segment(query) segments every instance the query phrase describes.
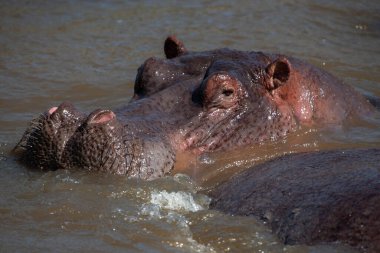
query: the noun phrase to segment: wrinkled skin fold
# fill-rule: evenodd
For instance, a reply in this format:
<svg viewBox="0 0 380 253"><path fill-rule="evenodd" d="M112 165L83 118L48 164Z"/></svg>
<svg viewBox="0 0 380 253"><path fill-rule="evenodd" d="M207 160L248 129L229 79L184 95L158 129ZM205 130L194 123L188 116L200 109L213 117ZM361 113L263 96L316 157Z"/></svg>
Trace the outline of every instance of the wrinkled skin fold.
<svg viewBox="0 0 380 253"><path fill-rule="evenodd" d="M254 145L264 141L280 139L301 126L340 124L350 117L368 115L374 108L359 94L349 86L344 84L328 73L299 60L281 55L223 49L200 52L190 52L178 38L171 36L165 41L164 48L166 59L149 58L138 68L133 97L129 103L112 111L99 109L87 116L67 102L52 108L33 121L14 150L22 162L33 168L54 170L59 168L101 171L146 179L152 179L169 174L173 169L176 157L179 152L190 152L194 154L217 151L226 151L240 147Z"/></svg>

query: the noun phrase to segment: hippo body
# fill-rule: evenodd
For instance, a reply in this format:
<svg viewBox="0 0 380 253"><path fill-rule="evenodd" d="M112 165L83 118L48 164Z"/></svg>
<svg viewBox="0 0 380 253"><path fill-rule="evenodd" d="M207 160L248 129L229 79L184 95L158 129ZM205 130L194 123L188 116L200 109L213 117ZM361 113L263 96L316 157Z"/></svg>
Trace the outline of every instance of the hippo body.
<svg viewBox="0 0 380 253"><path fill-rule="evenodd" d="M265 221L285 244L313 244L327 242L343 242L367 252L380 252L380 149L368 149L366 150L355 150L329 151L288 155L251 168L235 176L231 179L212 190L210 194L213 198L210 208L220 210L234 215L253 216Z"/></svg>
<svg viewBox="0 0 380 253"><path fill-rule="evenodd" d="M86 116L67 102L52 108L31 123L15 150L23 162L30 166L43 169L74 168L83 168L96 171L102 171L147 179L153 179L170 173L173 168L176 155L180 152L190 152L197 155L206 152L229 150L244 146L254 145L264 141L280 139L301 126L341 124L343 120L360 115L367 115L374 109L365 99L352 88L344 84L328 73L299 60L281 55L223 49L201 52L189 52L180 40L170 36L165 42L164 49L167 59L149 58L139 67L134 89L135 94L129 103L113 111L99 109Z"/></svg>

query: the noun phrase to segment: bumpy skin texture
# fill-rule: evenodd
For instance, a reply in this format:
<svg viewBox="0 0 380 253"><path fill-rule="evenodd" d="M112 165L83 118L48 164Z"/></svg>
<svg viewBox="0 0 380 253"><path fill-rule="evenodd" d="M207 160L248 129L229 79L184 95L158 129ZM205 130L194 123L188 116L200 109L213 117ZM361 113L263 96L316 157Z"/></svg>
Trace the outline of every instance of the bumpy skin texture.
<svg viewBox="0 0 380 253"><path fill-rule="evenodd" d="M45 169L70 168L82 168L150 179L165 175L172 170L177 152L189 151L196 154L221 150L229 150L242 146L253 145L263 141L281 138L301 125L328 124L339 124L350 116L368 114L373 108L361 95L329 74L299 60L280 55L222 49L202 52L191 52L186 49L183 43L174 37L169 37L165 42L164 49L167 59L149 58L139 68L134 87L135 93L130 103L113 111L105 110L97 110L86 117L66 102L57 108L52 108L33 122L15 149L25 163L34 167Z"/></svg>
<svg viewBox="0 0 380 253"><path fill-rule="evenodd" d="M45 170L54 170L62 168L69 169L85 169L93 171L102 171L110 173L126 175L130 177L138 177L144 179L153 179L168 174L172 169L175 161L174 152L166 140L157 135L147 135L137 131L138 127L129 122L121 123L112 111L99 109L93 112L87 117L80 113L70 103L63 103L56 109L45 113L33 121L14 150L22 162L34 168Z"/></svg>
<svg viewBox="0 0 380 253"><path fill-rule="evenodd" d="M284 243L291 244L311 244L336 241L343 242L369 252L380 252L380 149L331 151L313 153L305 153L284 156L271 161L251 168L212 190L210 194L213 198L211 208L220 210L235 215L254 216L265 221Z"/></svg>

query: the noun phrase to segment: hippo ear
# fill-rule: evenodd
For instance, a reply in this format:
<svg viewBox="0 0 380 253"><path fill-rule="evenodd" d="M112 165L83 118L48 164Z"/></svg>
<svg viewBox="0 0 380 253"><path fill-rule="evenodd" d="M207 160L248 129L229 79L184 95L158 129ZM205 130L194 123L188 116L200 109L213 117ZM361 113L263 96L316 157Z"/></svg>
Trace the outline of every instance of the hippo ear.
<svg viewBox="0 0 380 253"><path fill-rule="evenodd" d="M187 50L182 42L179 40L173 35L171 36L170 36L165 40L164 47L164 51L167 59L171 59L177 57L186 53L187 51Z"/></svg>
<svg viewBox="0 0 380 253"><path fill-rule="evenodd" d="M289 61L284 57L280 57L268 65L265 70L269 78L267 80L265 84L267 89L269 90L273 90L283 85L288 81L290 74L291 69L291 65Z"/></svg>

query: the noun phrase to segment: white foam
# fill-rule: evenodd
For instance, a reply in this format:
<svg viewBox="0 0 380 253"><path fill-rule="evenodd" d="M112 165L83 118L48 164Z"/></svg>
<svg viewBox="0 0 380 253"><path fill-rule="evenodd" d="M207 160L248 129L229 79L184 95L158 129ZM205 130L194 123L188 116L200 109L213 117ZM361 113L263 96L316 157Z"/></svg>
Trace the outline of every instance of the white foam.
<svg viewBox="0 0 380 253"><path fill-rule="evenodd" d="M141 208L140 214L145 215L149 215L147 216L161 218L160 207L158 205L154 204L143 204Z"/></svg>
<svg viewBox="0 0 380 253"><path fill-rule="evenodd" d="M154 190L151 194L151 198L150 202L159 206L162 208L172 210L181 210L194 212L206 209L200 204L195 201L193 196L191 193L187 192L180 191L176 192L168 192L164 190L159 192L155 191Z"/></svg>
<svg viewBox="0 0 380 253"><path fill-rule="evenodd" d="M176 192L168 192L165 190L159 191L155 190L151 193L151 197L148 203L143 204L140 210L140 215L148 216L151 219L157 219L165 221L176 226L177 228L175 235L171 238L163 242L174 248L180 248L181 251L190 252L215 253L215 250L210 246L199 243L193 239L193 235L189 226L189 221L183 212L194 212L207 209L211 199L205 195L199 194L193 194L189 192L180 191Z"/></svg>

